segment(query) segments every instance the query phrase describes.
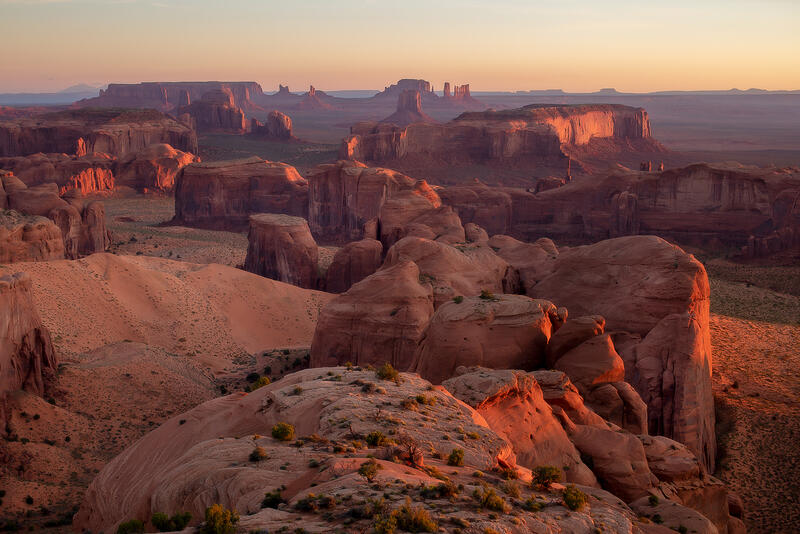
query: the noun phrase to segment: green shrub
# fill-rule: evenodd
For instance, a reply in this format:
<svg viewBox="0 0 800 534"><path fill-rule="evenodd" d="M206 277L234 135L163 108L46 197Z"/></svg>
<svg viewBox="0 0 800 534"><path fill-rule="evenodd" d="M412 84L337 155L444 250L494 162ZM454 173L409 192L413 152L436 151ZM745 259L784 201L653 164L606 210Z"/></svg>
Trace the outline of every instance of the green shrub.
<svg viewBox="0 0 800 534"><path fill-rule="evenodd" d="M382 380L399 381L399 372L390 364L387 362L380 367L375 371L377 377Z"/></svg>
<svg viewBox="0 0 800 534"><path fill-rule="evenodd" d="M454 296L453 301L457 304L463 303L464 297L460 295L455 297Z"/></svg>
<svg viewBox="0 0 800 534"><path fill-rule="evenodd" d="M495 297L492 292L489 291L484 289L485 290L482 290L480 294L480 298L484 300L491 300L495 299Z"/></svg>
<svg viewBox="0 0 800 534"><path fill-rule="evenodd" d="M543 503L539 502L532 498L528 498L522 505L524 509L531 512L535 512L540 511L543 507Z"/></svg>
<svg viewBox="0 0 800 534"><path fill-rule="evenodd" d="M235 511L226 509L221 504L215 504L205 510L205 522L200 530L201 534L235 534L236 530L236 524L239 520L239 514Z"/></svg>
<svg viewBox="0 0 800 534"><path fill-rule="evenodd" d="M374 517L373 524L373 528L376 534L394 534L397 527L397 518L395 513L390 513L386 514L379 514Z"/></svg>
<svg viewBox="0 0 800 534"><path fill-rule="evenodd" d="M504 512L507 510L507 506L504 500L500 496L496 494L493 488L484 487L483 489L476 489L473 493L473 497L478 503L480 507L500 512Z"/></svg>
<svg viewBox="0 0 800 534"><path fill-rule="evenodd" d="M532 485L536 488L545 490L550 488L551 484L561 480L561 472L559 468L554 466L538 466L532 472Z"/></svg>
<svg viewBox="0 0 800 534"><path fill-rule="evenodd" d="M261 446L257 446L249 455L249 460L252 462L259 462L268 459L269 457L265 449Z"/></svg>
<svg viewBox="0 0 800 534"><path fill-rule="evenodd" d="M454 448L451 452L448 457L447 464L451 466L463 466L464 462L464 450L459 448Z"/></svg>
<svg viewBox="0 0 800 534"><path fill-rule="evenodd" d="M367 482L371 483L377 475L378 471L383 468L373 457L359 466L358 474L364 477L367 481Z"/></svg>
<svg viewBox="0 0 800 534"><path fill-rule="evenodd" d="M648 498L649 505L653 507L657 506L659 504L659 500L658 496L654 495L650 495Z"/></svg>
<svg viewBox="0 0 800 534"><path fill-rule="evenodd" d="M179 531L185 529L192 517L190 513L186 512L179 512L170 517L165 513L157 512L152 515L151 522L160 532L166 532Z"/></svg>
<svg viewBox="0 0 800 534"><path fill-rule="evenodd" d="M260 388L270 384L271 382L269 378L265 376L261 376L256 380L249 386L249 391L254 391Z"/></svg>
<svg viewBox="0 0 800 534"><path fill-rule="evenodd" d="M144 523L140 520L136 519L131 520L127 521L120 524L117 529L117 534L140 534L144 533L145 527Z"/></svg>
<svg viewBox="0 0 800 534"><path fill-rule="evenodd" d="M263 499L261 504L262 508L272 508L277 509L279 505L286 502L282 497L281 493L281 489L276 489L272 491L265 493L264 499Z"/></svg>
<svg viewBox="0 0 800 534"><path fill-rule="evenodd" d="M504 492L508 495L513 498L519 498L521 494L520 488L517 482L513 481L508 481L503 484L502 488Z"/></svg>
<svg viewBox="0 0 800 534"><path fill-rule="evenodd" d="M280 422L272 427L271 433L273 438L283 441L290 441L294 436L295 431L294 427L290 424L285 422Z"/></svg>
<svg viewBox="0 0 800 534"><path fill-rule="evenodd" d="M572 511L580 510L588 501L588 496L580 490L574 485L571 484L565 488L562 495L563 504Z"/></svg>

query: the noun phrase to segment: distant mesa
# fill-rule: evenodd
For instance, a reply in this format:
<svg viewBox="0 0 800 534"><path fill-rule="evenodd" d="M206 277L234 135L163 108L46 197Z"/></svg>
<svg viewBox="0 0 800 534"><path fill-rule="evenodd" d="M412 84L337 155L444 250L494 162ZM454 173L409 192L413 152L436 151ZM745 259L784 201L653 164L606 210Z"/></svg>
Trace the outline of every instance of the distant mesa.
<svg viewBox="0 0 800 534"><path fill-rule="evenodd" d="M277 110L273 110L267 116L266 121L262 123L254 117L251 121L250 133L255 136L261 137L272 140L285 141L289 141L296 140L292 132L292 121L289 116Z"/></svg>
<svg viewBox="0 0 800 534"><path fill-rule="evenodd" d="M434 119L422 111L421 95L419 91L415 90L403 90L398 97L397 111L379 122L390 123L400 126L406 126L410 124L422 122L427 123L437 123Z"/></svg>
<svg viewBox="0 0 800 534"><path fill-rule="evenodd" d="M244 111L236 105L236 100L230 88L222 86L222 88L209 91L203 94L197 102L187 104L177 109L178 116L184 123L191 124L199 133L222 133L243 134L247 128ZM180 100L190 102L192 97L185 91L181 93Z"/></svg>
<svg viewBox="0 0 800 534"><path fill-rule="evenodd" d="M300 102L295 107L296 109L303 110L330 110L336 108L328 101L332 98L322 91L317 91L313 85L311 85L308 92L304 96Z"/></svg>
<svg viewBox="0 0 800 534"><path fill-rule="evenodd" d="M403 91L409 90L419 92L423 100L439 98L434 92L430 82L422 79L401 79L396 83L386 87L385 89L374 96L373 99L395 99L399 97Z"/></svg>

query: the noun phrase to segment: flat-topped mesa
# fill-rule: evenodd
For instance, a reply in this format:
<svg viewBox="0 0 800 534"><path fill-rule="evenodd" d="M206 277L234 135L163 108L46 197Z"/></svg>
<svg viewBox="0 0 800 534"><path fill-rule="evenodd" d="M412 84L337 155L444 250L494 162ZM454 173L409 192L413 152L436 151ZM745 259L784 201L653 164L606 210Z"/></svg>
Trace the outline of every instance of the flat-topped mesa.
<svg viewBox="0 0 800 534"><path fill-rule="evenodd" d="M400 126L404 126L418 122L437 123L434 119L422 111L421 97L419 91L415 90L403 90L398 97L397 111L379 122L390 123Z"/></svg>
<svg viewBox="0 0 800 534"><path fill-rule="evenodd" d="M247 128L244 111L236 105L234 96L230 88L224 87L203 94L200 100L186 106L178 108L177 112L179 116L189 115L198 132L215 132L241 134L245 132Z"/></svg>
<svg viewBox="0 0 800 534"><path fill-rule="evenodd" d="M407 90L419 92L423 99L438 98L434 92L430 82L422 79L401 79L396 83L388 86L382 91L373 96L372 98L386 98L393 99L398 97L402 92Z"/></svg>
<svg viewBox="0 0 800 534"><path fill-rule="evenodd" d="M404 127L371 122L358 123L351 128L351 136L344 140L340 157L384 164L425 163L436 165L498 164L538 168L560 175L566 174L570 158L577 159L594 155L593 149L599 142L603 152L609 152L609 146L617 150L664 150L651 137L648 117L644 109L618 105L533 105L513 110L468 112L443 125L415 124Z"/></svg>
<svg viewBox="0 0 800 534"><path fill-rule="evenodd" d="M305 219L283 214L263 213L250 216L250 224L248 236L248 249L244 267L246 271L304 288L316 288L318 283L318 249Z"/></svg>
<svg viewBox="0 0 800 534"><path fill-rule="evenodd" d="M265 124L254 118L251 121L250 133L255 136L263 137L271 140L290 141L296 139L292 132L292 121L289 116L277 110L273 110L268 114Z"/></svg>
<svg viewBox="0 0 800 534"><path fill-rule="evenodd" d="M287 164L267 161L256 157L243 159L191 164L183 168L176 178L175 193L175 212L174 223L198 227L242 231L247 228L249 215L260 213L280 213L306 217L308 212L308 184L295 168Z"/></svg>
<svg viewBox="0 0 800 534"><path fill-rule="evenodd" d="M197 138L193 129L158 111L152 110L94 109L73 109L7 121L0 121L0 157L23 156L38 153L63 153L81 156L93 153L104 153L114 157L121 157L129 153L138 152L152 144L167 143L180 150L197 153Z"/></svg>
<svg viewBox="0 0 800 534"><path fill-rule="evenodd" d="M112 157L106 154L89 154L81 156L62 154L46 154L38 153L27 156L0 158L0 169L9 170L28 186L32 186L52 182L56 184L62 194L69 189L78 189L84 194L108 192L114 189L115 181L113 170L114 161Z"/></svg>
<svg viewBox="0 0 800 534"><path fill-rule="evenodd" d="M247 111L256 111L260 110L256 100L263 95L263 90L257 82L229 82L209 81L207 82L147 82L136 84L109 84L108 88L100 91L99 96L82 100L76 103L76 107L110 107L151 108L167 112L173 112L179 107L184 106L201 99L203 95L211 91L226 89L230 91L234 98L234 105Z"/></svg>
<svg viewBox="0 0 800 534"><path fill-rule="evenodd" d="M365 238L380 238L377 220L385 203L402 191L408 191L427 200L434 207L439 207L441 202L436 192L423 180L416 180L396 171L377 167L368 167L360 162L343 160L333 164L324 164L318 166L308 173L308 215L309 225L314 236L322 242L329 243L344 243Z"/></svg>
<svg viewBox="0 0 800 534"><path fill-rule="evenodd" d="M0 425L0 434L5 434L7 427L5 423L4 398L13 391L22 389L38 395L43 395L50 381L55 379L57 368L56 356L49 331L43 326L33 300L31 278L25 273L17 273L12 275L0 277Z"/></svg>

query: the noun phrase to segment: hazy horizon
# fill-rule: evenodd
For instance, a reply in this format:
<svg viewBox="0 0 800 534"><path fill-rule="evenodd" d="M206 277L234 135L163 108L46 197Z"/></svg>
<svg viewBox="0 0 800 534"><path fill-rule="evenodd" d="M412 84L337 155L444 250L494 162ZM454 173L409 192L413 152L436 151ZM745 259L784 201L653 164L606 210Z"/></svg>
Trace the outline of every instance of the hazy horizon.
<svg viewBox="0 0 800 534"><path fill-rule="evenodd" d="M791 90L800 88L800 34L794 30L800 20L800 6L789 0L710 0L699 3L681 0L649 6L627 0L593 2L586 0L502 0L489 4L475 0L431 2L409 0L398 6L372 0L309 1L300 5L268 1L234 0L221 7L211 0L0 0L0 28L6 39L0 59L0 92L55 92L76 84L136 83L143 81L216 80L257 80L268 93L282 83L294 91L306 90L310 83L323 90L379 89L404 77L428 79L438 91L445 80L455 84L469 83L474 91L506 91L560 89L570 92L592 92L610 86L622 92L687 91L742 89Z"/></svg>

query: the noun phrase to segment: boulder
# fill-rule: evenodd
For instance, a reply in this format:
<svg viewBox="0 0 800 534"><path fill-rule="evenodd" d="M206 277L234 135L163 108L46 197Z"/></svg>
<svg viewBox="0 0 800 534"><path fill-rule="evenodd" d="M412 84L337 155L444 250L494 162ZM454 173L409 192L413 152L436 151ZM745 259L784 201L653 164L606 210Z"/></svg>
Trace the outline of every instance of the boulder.
<svg viewBox="0 0 800 534"><path fill-rule="evenodd" d="M301 287L306 288L316 288L318 281L318 262L319 258L318 247L311 234L306 219L280 214L259 214L250 216L250 227L248 235L248 248L244 266L246 271Z"/></svg>
<svg viewBox="0 0 800 534"><path fill-rule="evenodd" d="M420 195L416 191L406 190L399 192L383 204L379 213L380 233L380 239L387 249L406 236L416 236L452 244L465 242L466 238L464 229L458 216L452 207L439 205L429 197Z"/></svg>
<svg viewBox="0 0 800 534"><path fill-rule="evenodd" d="M532 370L538 368L543 360L546 344L560 320L556 307L548 301L535 300L519 295L498 295L490 298L472 297L449 301L439 306L425 331L415 355L411 369L427 380L437 384L454 375L459 367L481 366L491 369L515 369Z"/></svg>
<svg viewBox="0 0 800 534"><path fill-rule="evenodd" d="M443 242L430 240L423 237L405 237L398 241L388 250L383 266L391 266L400 262L413 261L418 265L421 275L427 278L433 286L436 307L458 296L478 296L484 291L490 294L513 293L517 287L516 272L512 269L487 246L479 244L460 245L455 247Z"/></svg>
<svg viewBox="0 0 800 534"><path fill-rule="evenodd" d="M348 290L351 286L377 271L382 262L381 258L383 249L382 244L378 241L371 238L349 243L339 249L334 256L333 260L327 271L325 289L329 293L341 293Z"/></svg>
<svg viewBox="0 0 800 534"><path fill-rule="evenodd" d="M380 270L352 286L349 290L330 301L320 313L311 348L310 366L315 367L343 364L349 362L358 365L380 365L387 362L399 370L408 370L413 366L415 352L425 329L433 314L433 291L430 284L422 281L419 269L415 263L406 261Z"/></svg>
<svg viewBox="0 0 800 534"><path fill-rule="evenodd" d="M600 384L592 388L585 397L585 404L592 409L605 420L626 430L637 435L646 435L648 430L647 405L631 385L621 381Z"/></svg>
<svg viewBox="0 0 800 534"><path fill-rule="evenodd" d="M606 383L623 381L625 377L625 369L623 361L614 348L613 342L608 334L603 334L591 338L561 356L554 364L555 369L565 372L573 384L575 384L584 397L597 386Z"/></svg>
<svg viewBox="0 0 800 534"><path fill-rule="evenodd" d="M173 223L199 227L240 231L247 228L249 215L260 213L279 213L306 218L308 207L308 184L292 166L251 157L243 159L189 164L179 172L175 184L175 214Z"/></svg>

